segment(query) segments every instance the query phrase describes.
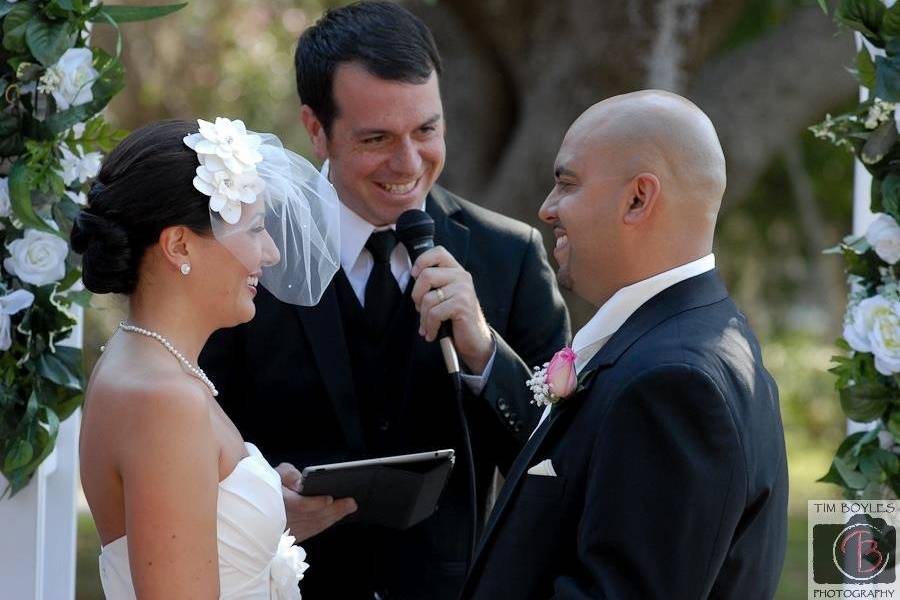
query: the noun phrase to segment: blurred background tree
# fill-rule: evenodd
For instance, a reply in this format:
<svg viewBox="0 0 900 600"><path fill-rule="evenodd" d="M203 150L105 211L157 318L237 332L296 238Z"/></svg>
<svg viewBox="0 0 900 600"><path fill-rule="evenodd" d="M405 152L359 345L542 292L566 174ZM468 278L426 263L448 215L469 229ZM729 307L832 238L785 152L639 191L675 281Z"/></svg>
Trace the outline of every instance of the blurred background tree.
<svg viewBox="0 0 900 600"><path fill-rule="evenodd" d="M802 597L806 584L806 499L834 497L839 490L813 481L825 472L845 427L827 368L840 325L845 299L841 260L820 251L837 243L850 226L852 210L852 163L850 154L813 140L805 128L852 103L857 85L846 69L854 62L852 37L836 34L836 26L812 0L450 0L413 0L405 3L432 27L446 65L442 84L448 128L447 165L440 183L475 202L537 225L536 210L551 186L553 158L567 127L584 108L604 97L646 87L665 88L688 96L709 114L718 129L728 161L729 182L718 231L717 262L732 293L762 339L766 361L780 385L791 473L791 544L780 598ZM127 85L108 110L111 123L131 130L157 118L242 117L252 129L277 132L287 146L310 157L310 146L300 123L293 68L293 51L298 35L328 7L346 3L310 0L191 0L189 6L169 21L128 25L124 51ZM86 334L88 367L120 314L114 300L96 298ZM85 561L79 570L79 597L96 598L96 542L85 517ZM568 296L576 328L593 313L591 308ZM98 27L94 43L114 49L114 33Z"/></svg>

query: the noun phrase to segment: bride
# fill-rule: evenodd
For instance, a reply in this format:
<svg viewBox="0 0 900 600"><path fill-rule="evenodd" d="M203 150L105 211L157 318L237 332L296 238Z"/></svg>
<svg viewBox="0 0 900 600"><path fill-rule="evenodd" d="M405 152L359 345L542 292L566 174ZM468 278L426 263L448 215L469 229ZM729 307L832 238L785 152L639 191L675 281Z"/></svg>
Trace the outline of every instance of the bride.
<svg viewBox="0 0 900 600"><path fill-rule="evenodd" d="M298 583L306 566L304 552L287 533L280 478L252 444L247 443L214 399L216 387L195 364L204 344L213 331L252 319L258 282L284 301L308 305L316 303L339 265L338 204L332 188L308 162L284 149L273 135L247 133L242 122L219 118L214 122L157 121L132 133L108 156L71 233L72 248L83 256L83 284L93 292L127 294L129 313L109 340L91 376L86 395L80 447L82 484L101 539L100 572L105 595L114 600L134 598L300 598Z"/></svg>

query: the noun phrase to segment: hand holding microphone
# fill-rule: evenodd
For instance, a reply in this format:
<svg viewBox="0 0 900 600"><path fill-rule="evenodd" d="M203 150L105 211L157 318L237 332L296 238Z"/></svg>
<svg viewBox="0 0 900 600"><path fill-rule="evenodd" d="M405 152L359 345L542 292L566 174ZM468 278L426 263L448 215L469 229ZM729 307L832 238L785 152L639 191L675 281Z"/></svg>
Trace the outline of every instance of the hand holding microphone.
<svg viewBox="0 0 900 600"><path fill-rule="evenodd" d="M397 219L396 230L398 238L406 247L413 265L411 275L416 280L412 292L412 298L420 315L420 334L428 341L440 339L447 360L447 351L443 347L450 343L451 328L453 345L468 369L475 374L482 373L493 351L493 339L480 307L471 276L445 248L434 246L434 222L428 214L419 210L408 210Z"/></svg>

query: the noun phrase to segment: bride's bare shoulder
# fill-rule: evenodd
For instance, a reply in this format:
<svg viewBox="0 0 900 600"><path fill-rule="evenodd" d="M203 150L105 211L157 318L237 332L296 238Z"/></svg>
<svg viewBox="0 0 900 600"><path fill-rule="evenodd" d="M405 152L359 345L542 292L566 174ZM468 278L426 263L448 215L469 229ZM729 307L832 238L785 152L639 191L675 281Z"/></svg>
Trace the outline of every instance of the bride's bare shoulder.
<svg viewBox="0 0 900 600"><path fill-rule="evenodd" d="M92 412L119 429L135 427L145 430L154 426L169 427L195 426L210 422L210 402L208 393L202 383L179 371L153 368L134 369L124 368L107 368L96 372L90 383L87 400L86 417Z"/></svg>

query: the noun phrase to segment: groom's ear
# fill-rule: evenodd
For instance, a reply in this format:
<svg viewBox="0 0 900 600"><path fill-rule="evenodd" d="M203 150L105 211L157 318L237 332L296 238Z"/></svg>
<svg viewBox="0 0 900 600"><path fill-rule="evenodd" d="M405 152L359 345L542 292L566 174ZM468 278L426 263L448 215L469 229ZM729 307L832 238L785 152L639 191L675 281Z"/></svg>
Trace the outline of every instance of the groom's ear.
<svg viewBox="0 0 900 600"><path fill-rule="evenodd" d="M660 195L661 189L660 181L656 175L644 172L634 177L631 183L630 198L625 209L623 216L624 223L630 225L637 225L648 220L652 214Z"/></svg>
<svg viewBox="0 0 900 600"><path fill-rule="evenodd" d="M303 104L301 108L301 120L308 133L313 146L314 151L318 159L323 161L328 158L327 141L327 137L324 128L312 109L307 105Z"/></svg>

